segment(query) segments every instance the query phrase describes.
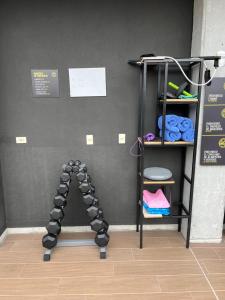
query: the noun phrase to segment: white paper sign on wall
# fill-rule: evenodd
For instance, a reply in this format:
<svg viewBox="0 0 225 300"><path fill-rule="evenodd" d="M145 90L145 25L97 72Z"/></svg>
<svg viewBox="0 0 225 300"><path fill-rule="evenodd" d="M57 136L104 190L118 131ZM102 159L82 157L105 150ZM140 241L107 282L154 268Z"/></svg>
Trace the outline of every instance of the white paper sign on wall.
<svg viewBox="0 0 225 300"><path fill-rule="evenodd" d="M106 75L105 68L70 68L69 71L70 93L70 97L81 97L102 96L106 96Z"/></svg>

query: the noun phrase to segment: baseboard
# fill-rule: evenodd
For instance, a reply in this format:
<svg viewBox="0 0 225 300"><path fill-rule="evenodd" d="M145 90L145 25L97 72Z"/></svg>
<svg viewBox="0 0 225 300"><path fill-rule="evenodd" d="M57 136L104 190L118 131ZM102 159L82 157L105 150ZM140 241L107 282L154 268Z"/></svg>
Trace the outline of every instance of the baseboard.
<svg viewBox="0 0 225 300"><path fill-rule="evenodd" d="M222 238L217 238L219 239L190 239L190 243L217 243L215 244L219 243L218 244L222 242Z"/></svg>
<svg viewBox="0 0 225 300"><path fill-rule="evenodd" d="M40 233L46 233L46 231L45 227L26 227L24 228L8 228L7 230L7 234L21 234ZM147 230L177 230L177 225L175 224L158 224L156 225L144 225L144 229ZM90 226L62 226L62 232L92 232ZM132 231L136 230L136 225L110 225L109 230L110 231Z"/></svg>
<svg viewBox="0 0 225 300"><path fill-rule="evenodd" d="M5 231L0 235L0 244L3 243L3 242L5 239L8 233L8 229L3 230Z"/></svg>

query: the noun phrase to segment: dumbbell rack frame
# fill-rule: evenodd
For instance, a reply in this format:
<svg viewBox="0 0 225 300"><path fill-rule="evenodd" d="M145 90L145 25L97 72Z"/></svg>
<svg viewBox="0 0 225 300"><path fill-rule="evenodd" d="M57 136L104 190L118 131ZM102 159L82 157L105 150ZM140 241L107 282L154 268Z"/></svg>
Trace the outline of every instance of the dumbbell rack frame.
<svg viewBox="0 0 225 300"><path fill-rule="evenodd" d="M95 246L96 248L96 244L94 240L90 239L72 239L70 240L59 240L57 243L56 247L72 247L89 246ZM46 249L43 256L43 260L46 261L50 261L52 253L55 247L51 249ZM99 247L100 260L101 259L106 259L107 255L107 252L106 247Z"/></svg>
<svg viewBox="0 0 225 300"><path fill-rule="evenodd" d="M102 247L97 245L94 239L71 239L65 240L67 239L63 240L57 240L57 242L55 246L53 248L49 249L45 249L43 256L43 261L50 261L51 257L52 254L55 247L71 247L90 246L97 246L99 247L99 251L100 259L106 259L107 257L107 245ZM67 183L69 185L71 182L71 178ZM70 179L71 177L71 172L70 174ZM62 165L65 166L66 166L66 164ZM81 163L80 161L80 165L82 165ZM87 172L86 175L88 175Z"/></svg>

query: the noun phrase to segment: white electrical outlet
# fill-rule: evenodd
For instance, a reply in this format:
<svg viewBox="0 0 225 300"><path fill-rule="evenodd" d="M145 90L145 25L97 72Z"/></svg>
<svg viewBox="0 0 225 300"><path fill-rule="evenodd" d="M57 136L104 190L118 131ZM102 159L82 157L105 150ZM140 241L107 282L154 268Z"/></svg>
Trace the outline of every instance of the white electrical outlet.
<svg viewBox="0 0 225 300"><path fill-rule="evenodd" d="M89 145L93 145L94 141L93 143L93 135L86 135L86 144Z"/></svg>
<svg viewBox="0 0 225 300"><path fill-rule="evenodd" d="M26 144L27 142L27 137L16 137L16 143L19 144Z"/></svg>
<svg viewBox="0 0 225 300"><path fill-rule="evenodd" d="M118 134L118 143L121 144L125 144L126 142L126 134L122 133L124 134L119 133L121 134Z"/></svg>

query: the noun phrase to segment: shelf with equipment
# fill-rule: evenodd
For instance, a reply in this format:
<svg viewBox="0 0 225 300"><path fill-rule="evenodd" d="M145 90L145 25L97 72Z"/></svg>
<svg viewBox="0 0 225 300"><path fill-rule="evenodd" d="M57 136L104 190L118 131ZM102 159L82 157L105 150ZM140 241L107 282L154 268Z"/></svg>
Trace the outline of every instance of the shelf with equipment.
<svg viewBox="0 0 225 300"><path fill-rule="evenodd" d="M194 184L196 155L197 146L199 115L200 102L202 91L202 87L200 84L197 89L197 97L180 97L168 98L168 78L170 70L174 73L180 71L173 60L162 58L143 57L139 60L131 60L127 62L133 66L137 66L140 70L140 89L139 93L138 134L139 145L137 155L137 206L136 223L137 229L140 233L140 248L143 248L143 226L144 220L151 222L152 219L178 219L178 232L181 232L182 219L187 219L186 247L189 248L190 238L192 208ZM144 177L145 155L149 148L154 148L156 147L161 148L170 147L181 148L182 154L182 162L181 170L182 178L180 178L180 194L179 201L175 204L170 198L170 213L167 215L156 215L147 212L143 205L143 192L144 188L161 186L163 190L169 189L171 198L171 189L175 184L175 180L171 178L167 180L159 180L161 181L150 180ZM192 106L195 112L194 117L195 122L194 129L194 141L176 140L178 141L165 141L166 121L166 117L168 109L167 105L171 107L177 106L182 107L183 104ZM150 98L148 94L149 90L149 76L150 72L157 72L157 110L162 114L162 121L161 136L150 141L144 141L145 121L145 107ZM204 60L212 60L217 66L219 57L213 57L204 57L177 59L180 65L186 69L191 75L193 71L198 75L197 83L202 83L203 79ZM186 148L192 148L192 156L190 178L185 172ZM183 197L184 183L185 181L190 187L189 199L188 204L184 205ZM163 94L160 93L163 88Z"/></svg>
<svg viewBox="0 0 225 300"><path fill-rule="evenodd" d="M176 141L172 142L168 141L162 141L162 139L156 139L152 141L147 142L149 141L144 141L143 145L146 147L153 146L193 146L194 144L193 142L181 141Z"/></svg>
<svg viewBox="0 0 225 300"><path fill-rule="evenodd" d="M177 99L164 99L166 100L160 99L160 101L161 103L166 102L168 104L197 104L199 100L195 98L183 99L179 99L179 98Z"/></svg>

